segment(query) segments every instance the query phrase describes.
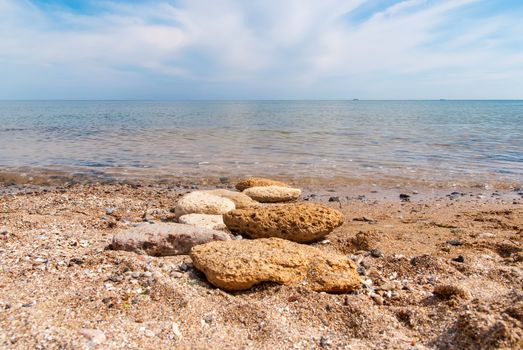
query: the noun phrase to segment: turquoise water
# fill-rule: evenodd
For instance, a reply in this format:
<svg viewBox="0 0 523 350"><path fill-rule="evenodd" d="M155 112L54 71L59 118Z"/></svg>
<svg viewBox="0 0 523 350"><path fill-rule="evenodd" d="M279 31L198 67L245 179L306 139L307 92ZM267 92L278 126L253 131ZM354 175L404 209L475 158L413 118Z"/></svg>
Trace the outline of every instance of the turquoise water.
<svg viewBox="0 0 523 350"><path fill-rule="evenodd" d="M208 101L183 102L135 101L2 101L0 105L0 170L27 169L64 169L75 172L169 175L173 176L278 175L297 177L329 177L363 178L398 177L439 181L454 179L523 181L523 101Z"/></svg>

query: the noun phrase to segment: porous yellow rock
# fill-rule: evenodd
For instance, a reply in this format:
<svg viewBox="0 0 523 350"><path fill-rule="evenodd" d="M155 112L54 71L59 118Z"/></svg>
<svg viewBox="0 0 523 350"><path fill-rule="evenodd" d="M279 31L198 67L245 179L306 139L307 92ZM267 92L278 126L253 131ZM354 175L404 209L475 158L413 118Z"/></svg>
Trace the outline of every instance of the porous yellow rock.
<svg viewBox="0 0 523 350"><path fill-rule="evenodd" d="M277 238L213 242L193 247L190 254L194 266L205 274L209 282L219 288L231 291L248 289L257 284L270 281L285 285L294 285L299 284L316 291L321 291L333 293L345 293L359 288L361 284L354 262L346 256L332 253L326 253L317 248L292 242Z"/></svg>
<svg viewBox="0 0 523 350"><path fill-rule="evenodd" d="M294 204L281 204L255 208L237 209L223 215L224 222L229 229L233 232L241 234L251 238L261 238L278 237L301 243L306 243L320 240L335 228L343 224L344 218L342 213L334 209L319 204L292 203Z"/></svg>
<svg viewBox="0 0 523 350"><path fill-rule="evenodd" d="M278 186L285 187L289 186L286 183L278 181L265 178L255 177L254 177L242 180L236 184L236 189L240 190L238 191L243 191L248 188L252 187L269 186Z"/></svg>

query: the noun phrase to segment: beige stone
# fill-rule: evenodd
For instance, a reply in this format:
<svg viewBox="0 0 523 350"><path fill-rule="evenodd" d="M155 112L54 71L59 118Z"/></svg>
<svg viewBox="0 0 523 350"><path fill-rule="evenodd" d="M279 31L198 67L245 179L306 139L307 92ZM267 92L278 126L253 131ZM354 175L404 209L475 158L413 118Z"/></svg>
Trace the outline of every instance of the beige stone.
<svg viewBox="0 0 523 350"><path fill-rule="evenodd" d="M248 188L253 187L270 186L274 186L289 187L286 183L269 179L257 177L253 177L246 179L242 180L236 184L236 189L240 190L238 191L243 191Z"/></svg>
<svg viewBox="0 0 523 350"><path fill-rule="evenodd" d="M178 218L178 223L184 224L211 229L218 230L223 230L227 228L223 221L222 215L198 214L186 214Z"/></svg>
<svg viewBox="0 0 523 350"><path fill-rule="evenodd" d="M230 199L211 194L204 191L196 191L185 195L177 202L175 210L175 216L178 218L183 215L192 213L203 214L220 215L235 209L235 204Z"/></svg>
<svg viewBox="0 0 523 350"><path fill-rule="evenodd" d="M132 251L140 254L156 256L166 256L183 254L187 254L193 246L206 243L215 240L229 240L230 236L224 232L181 224L175 223L160 223L156 224L144 223L132 228L119 233L114 236L110 248L116 250Z"/></svg>
<svg viewBox="0 0 523 350"><path fill-rule="evenodd" d="M276 203L293 201L297 199L301 194L301 190L294 188L278 186L259 186L257 187L251 187L243 191L244 194L257 201L263 203Z"/></svg>
<svg viewBox="0 0 523 350"><path fill-rule="evenodd" d="M190 253L194 266L205 274L209 282L218 287L225 290L246 290L257 284L268 281L286 285L295 285L299 284L316 291L339 293L349 292L360 287L361 282L354 263L347 256L323 252L317 248L292 242L277 238L268 239L246 240L235 240L220 242L213 242L203 245L195 246Z"/></svg>
<svg viewBox="0 0 523 350"><path fill-rule="evenodd" d="M220 197L229 199L235 203L236 209L240 209L247 208L259 205L259 203L248 196L240 192L231 191L226 189L217 189L213 190L204 191L206 192Z"/></svg>
<svg viewBox="0 0 523 350"><path fill-rule="evenodd" d="M326 206L315 204L294 203L290 204L281 204L255 208L239 209L230 212L224 215L224 222L232 232L239 233L251 238L259 238L278 237L301 243L313 242L322 239L335 228L343 224L344 220L343 214L336 210Z"/></svg>

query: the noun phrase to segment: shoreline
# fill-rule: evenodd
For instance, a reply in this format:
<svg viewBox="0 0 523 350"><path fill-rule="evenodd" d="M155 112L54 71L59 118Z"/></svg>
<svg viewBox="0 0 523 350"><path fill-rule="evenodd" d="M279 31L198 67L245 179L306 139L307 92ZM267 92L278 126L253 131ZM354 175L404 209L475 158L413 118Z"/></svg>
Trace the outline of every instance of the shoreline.
<svg viewBox="0 0 523 350"><path fill-rule="evenodd" d="M461 190L477 189L492 190L511 190L523 188L523 181L516 181L494 176L476 179L472 179L465 177L434 180L400 176L368 176L364 174L357 176L295 176L247 172L243 173L229 172L213 175L208 175L203 171L182 176L163 173L158 174L155 169L133 169L129 172L115 169L95 170L90 169L80 172L76 169L58 169L34 167L22 167L15 169L0 169L0 186L13 185L31 185L47 187L58 186L69 186L77 184L113 184L177 186L191 185L220 186L231 184L243 178L254 176L263 176L286 182L296 187L324 187L339 188L350 187L358 188L362 191L370 191L375 187L385 189L421 190L434 189L446 190L450 189Z"/></svg>
<svg viewBox="0 0 523 350"><path fill-rule="evenodd" d="M0 330L0 344L9 348L84 348L89 340L82 335L82 329L96 329L104 334L104 343L94 348L207 348L211 343L213 348L273 349L277 348L352 349L402 349L410 347L421 349L520 347L523 343L523 292L520 285L523 280L523 194L522 190L469 187L456 192L453 187L406 187L339 184L327 186L312 184L303 186L302 202L320 203L342 211L346 223L326 237L325 241L311 244L322 251L347 255L357 262L363 279L370 280L371 286L351 294L329 294L312 292L300 286L259 285L248 291L228 293L215 288L192 265L189 256L153 257L106 249L114 234L143 221L147 215L157 221L173 221L172 208L181 194L200 189L233 187L234 182L222 183L188 181L168 184L80 183L63 186L20 184L0 185L0 256L3 266L0 275ZM408 200L400 200L401 193L409 196Z"/></svg>

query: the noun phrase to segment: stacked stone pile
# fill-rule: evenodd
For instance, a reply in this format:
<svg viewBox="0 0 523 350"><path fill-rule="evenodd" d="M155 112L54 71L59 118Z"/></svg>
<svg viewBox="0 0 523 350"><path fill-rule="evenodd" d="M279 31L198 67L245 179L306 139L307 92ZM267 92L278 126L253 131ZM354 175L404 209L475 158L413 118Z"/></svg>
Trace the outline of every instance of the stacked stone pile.
<svg viewBox="0 0 523 350"><path fill-rule="evenodd" d="M302 192L282 182L261 178L250 178L238 182L236 187L241 193L223 189L190 192L176 202L175 213L178 223L145 223L118 234L113 239L112 248L157 256L189 254L195 267L204 273L210 283L224 290L244 290L263 282L274 282L287 285L298 284L306 286L313 290L340 293L352 291L360 286L361 282L352 259L343 255L328 254L317 248L304 244L321 240L344 222L343 215L338 211L323 205L297 202Z"/></svg>

